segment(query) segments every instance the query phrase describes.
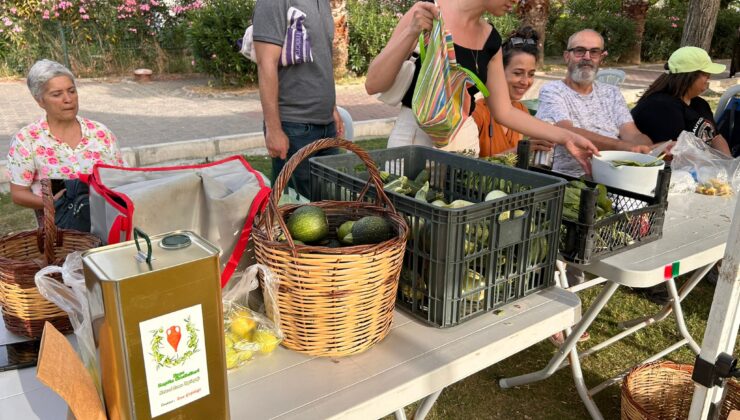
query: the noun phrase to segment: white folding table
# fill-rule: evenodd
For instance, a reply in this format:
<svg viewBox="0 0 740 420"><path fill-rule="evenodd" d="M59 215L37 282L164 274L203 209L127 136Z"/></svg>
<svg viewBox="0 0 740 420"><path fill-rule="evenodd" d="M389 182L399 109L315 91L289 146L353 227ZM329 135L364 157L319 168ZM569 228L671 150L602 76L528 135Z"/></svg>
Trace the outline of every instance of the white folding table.
<svg viewBox="0 0 740 420"><path fill-rule="evenodd" d="M647 326L664 319L673 312L675 316L682 339L643 362L656 360L687 344L698 354L700 349L687 330L680 303L719 259L723 257L736 199L691 194L669 195L669 205L661 239L586 265L575 265L582 270L600 276L578 287L578 291L599 282L606 282L604 288L568 336L564 343L545 368L536 372L500 380L500 387L508 388L546 379L558 370L570 364L578 392L591 416L597 420L603 417L591 397L608 386L622 379L625 372L589 390L584 382L579 360ZM664 282L667 286L672 301L655 315L622 323L624 330L613 337L581 353L577 349L577 340L585 332L620 286L644 289ZM696 270L679 292L676 288L674 276L687 273Z"/></svg>
<svg viewBox="0 0 740 420"><path fill-rule="evenodd" d="M443 388L518 352L575 323L580 319L580 300L573 292L552 287L528 296L493 313L487 313L455 327L443 329L425 326L399 311L395 311L393 329L384 340L363 354L341 358L311 357L279 347L271 356L255 360L228 375L232 418L269 419L373 419L395 412L397 417L403 418L403 407L421 399L425 399L419 407L417 419L424 417ZM0 419L65 419L67 410L65 403L50 390L35 379L35 368L0 373ZM0 333L0 344L18 339L3 329Z"/></svg>

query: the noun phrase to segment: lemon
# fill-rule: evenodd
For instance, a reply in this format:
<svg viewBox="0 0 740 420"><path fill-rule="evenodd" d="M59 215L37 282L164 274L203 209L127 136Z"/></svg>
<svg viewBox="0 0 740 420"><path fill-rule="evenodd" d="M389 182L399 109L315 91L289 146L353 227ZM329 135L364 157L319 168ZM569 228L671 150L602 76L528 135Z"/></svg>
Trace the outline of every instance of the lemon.
<svg viewBox="0 0 740 420"><path fill-rule="evenodd" d="M275 350L275 349L279 343L279 339L273 334L269 331L263 330L259 330L255 332L252 339L255 343L259 344L260 348L260 352L263 354L268 354Z"/></svg>
<svg viewBox="0 0 740 420"><path fill-rule="evenodd" d="M251 318L247 312L241 311L232 316L230 322L230 331L235 334L242 339L251 339L252 334L256 327L256 322Z"/></svg>
<svg viewBox="0 0 740 420"><path fill-rule="evenodd" d="M225 348L226 350L231 349L234 345L235 343L233 339L233 335L231 334L226 334L225 339Z"/></svg>
<svg viewBox="0 0 740 420"><path fill-rule="evenodd" d="M249 360L253 357L254 352L251 350L238 350L238 362L240 363L245 362Z"/></svg>
<svg viewBox="0 0 740 420"><path fill-rule="evenodd" d="M227 348L226 353L225 351L226 357L226 363L227 369L231 369L236 368L239 362L239 353L235 350L232 348Z"/></svg>

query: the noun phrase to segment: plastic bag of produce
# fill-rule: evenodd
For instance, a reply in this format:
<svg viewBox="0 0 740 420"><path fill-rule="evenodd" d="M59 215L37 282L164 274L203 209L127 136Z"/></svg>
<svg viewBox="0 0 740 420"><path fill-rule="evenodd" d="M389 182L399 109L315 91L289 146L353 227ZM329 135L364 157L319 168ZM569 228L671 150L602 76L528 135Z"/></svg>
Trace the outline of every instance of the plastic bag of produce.
<svg viewBox="0 0 740 420"><path fill-rule="evenodd" d="M740 158L734 159L719 152L708 145L691 133L685 131L680 134L676 144L671 151L673 158L671 165L673 171L687 171L697 181L696 192L709 195L729 195L740 192Z"/></svg>
<svg viewBox="0 0 740 420"><path fill-rule="evenodd" d="M256 264L247 268L239 280L227 286L222 297L224 312L224 330L227 368L230 370L243 365L257 355L268 355L274 351L283 339L283 335L279 328L279 313L277 303L278 279L265 265ZM263 295L264 309L254 310L250 308L250 292L258 288L258 277L260 270L263 278Z"/></svg>
<svg viewBox="0 0 740 420"><path fill-rule="evenodd" d="M84 365L90 374L99 394L102 399L102 391L100 371L96 355L96 349L93 332L92 319L102 316L104 312L102 301L94 294L87 293L82 264L81 252L73 252L67 256L62 266L47 266L36 273L35 282L41 295L58 306L68 314L77 342L77 347ZM61 276L63 283L51 276L56 274Z"/></svg>

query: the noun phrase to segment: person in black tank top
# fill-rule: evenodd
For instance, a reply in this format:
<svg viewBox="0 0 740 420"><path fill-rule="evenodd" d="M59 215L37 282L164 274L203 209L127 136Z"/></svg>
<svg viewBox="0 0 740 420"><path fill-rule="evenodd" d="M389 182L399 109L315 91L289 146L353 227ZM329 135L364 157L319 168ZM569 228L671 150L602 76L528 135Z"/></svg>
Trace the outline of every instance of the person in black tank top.
<svg viewBox="0 0 740 420"><path fill-rule="evenodd" d="M470 49L456 44L454 44L455 53L457 61L460 65L474 73L484 84L487 83L487 72L489 63L501 47L502 39L496 28L491 25L491 32L481 50ZM416 60L413 80L401 102L403 106L410 108L413 94L421 68L421 60ZM473 86L468 89L471 99L479 92L476 86ZM475 107L475 101L471 100L470 107L470 115L472 115ZM431 3L434 1L422 0Z"/></svg>
<svg viewBox="0 0 740 420"><path fill-rule="evenodd" d="M398 23L387 45L373 61L368 70L365 87L370 95L383 92L391 87L403 63L410 55L418 41L420 32L431 30L434 19L441 13L447 29L453 36L456 57L460 64L477 75L486 85L490 93L488 104L496 121L525 135L563 145L581 164L589 174L591 153L598 153L596 147L582 136L537 120L513 107L508 94L501 53L501 36L482 17L486 12L496 16L502 16L512 11L519 0L467 0L463 3L453 0L437 0L437 5L427 0L423 0L414 4ZM412 144L433 145L430 139L418 126L410 106L421 63L417 60L414 78L402 102L402 108L389 141L389 147ZM474 95L478 90L471 86L470 91ZM482 39L481 33L490 33L486 38ZM477 126L473 134L477 140Z"/></svg>

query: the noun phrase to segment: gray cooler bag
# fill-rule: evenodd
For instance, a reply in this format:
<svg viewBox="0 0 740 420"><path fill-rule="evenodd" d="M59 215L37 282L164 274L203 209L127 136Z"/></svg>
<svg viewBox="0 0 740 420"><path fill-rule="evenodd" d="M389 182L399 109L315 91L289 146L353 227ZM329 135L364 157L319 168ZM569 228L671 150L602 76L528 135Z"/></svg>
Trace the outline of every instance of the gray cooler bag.
<svg viewBox="0 0 740 420"><path fill-rule="evenodd" d="M243 157L235 156L216 162L198 165L149 168L128 168L99 164L95 166L91 175L82 178L90 187L91 232L101 238L104 243L110 244L131 240L134 226L151 235L178 230L189 230L197 233L221 249L221 284L225 285L235 270L246 268L248 262L242 260L249 239L254 218L264 207L271 192L260 173L252 169Z"/></svg>

